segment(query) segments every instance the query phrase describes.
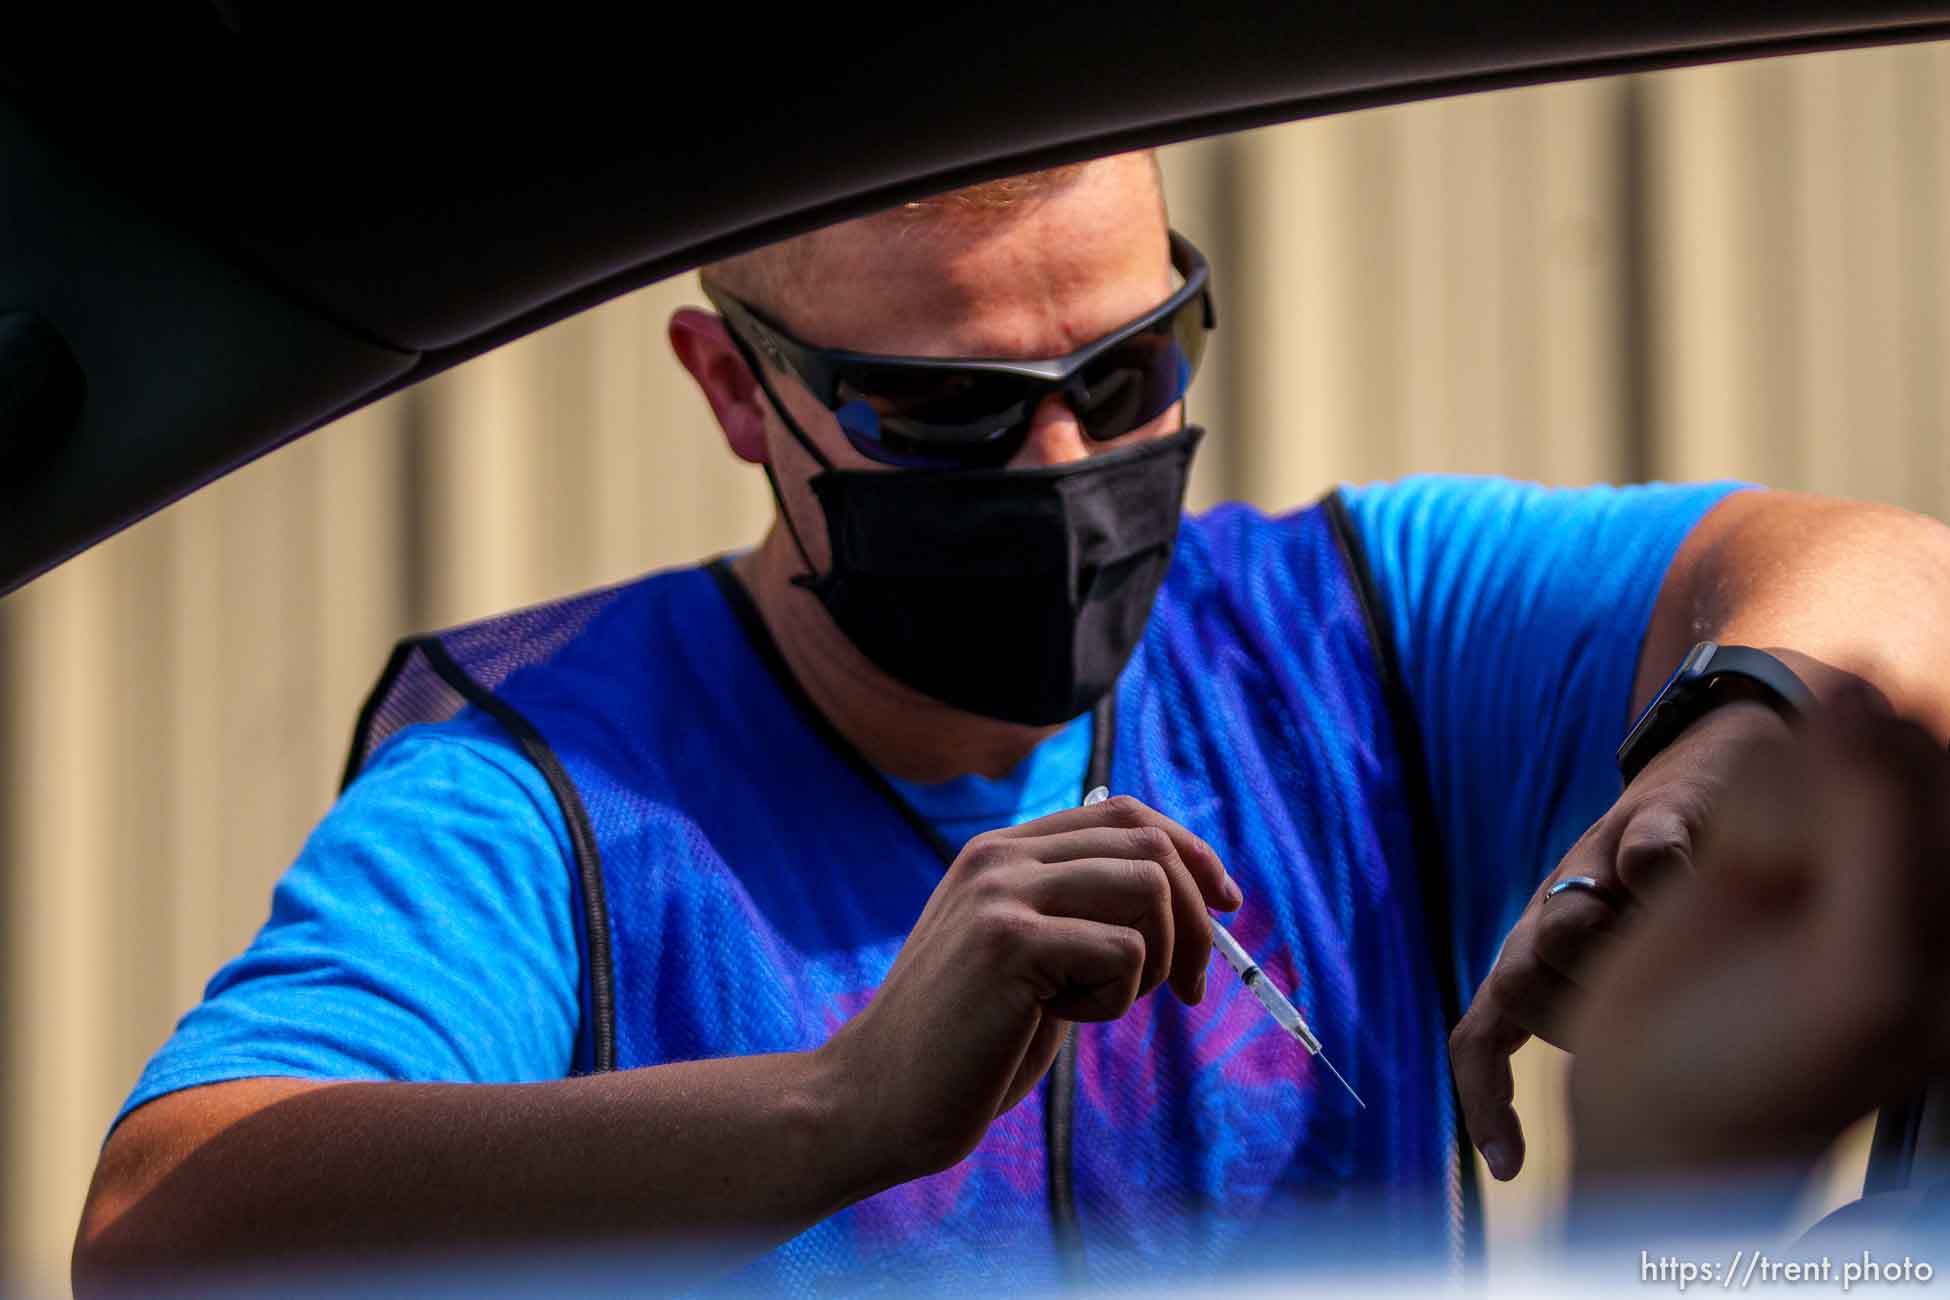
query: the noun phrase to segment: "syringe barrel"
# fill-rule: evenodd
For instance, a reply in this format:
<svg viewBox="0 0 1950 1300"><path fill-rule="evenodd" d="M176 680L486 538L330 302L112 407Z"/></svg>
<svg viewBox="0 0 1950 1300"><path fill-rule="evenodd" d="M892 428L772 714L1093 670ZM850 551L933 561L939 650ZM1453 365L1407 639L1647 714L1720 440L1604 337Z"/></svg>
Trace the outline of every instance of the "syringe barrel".
<svg viewBox="0 0 1950 1300"><path fill-rule="evenodd" d="M1215 920L1211 924L1213 943L1236 973L1244 977L1256 964L1226 929Z"/></svg>
<svg viewBox="0 0 1950 1300"><path fill-rule="evenodd" d="M1252 991L1264 1008L1312 1054L1318 1055L1322 1049L1319 1041L1300 1014L1223 926L1214 919L1211 928L1214 945Z"/></svg>
<svg viewBox="0 0 1950 1300"><path fill-rule="evenodd" d="M1321 1046L1302 1016L1273 984L1262 975L1248 981L1255 996L1280 1025L1294 1035L1306 1048L1310 1054L1319 1054Z"/></svg>

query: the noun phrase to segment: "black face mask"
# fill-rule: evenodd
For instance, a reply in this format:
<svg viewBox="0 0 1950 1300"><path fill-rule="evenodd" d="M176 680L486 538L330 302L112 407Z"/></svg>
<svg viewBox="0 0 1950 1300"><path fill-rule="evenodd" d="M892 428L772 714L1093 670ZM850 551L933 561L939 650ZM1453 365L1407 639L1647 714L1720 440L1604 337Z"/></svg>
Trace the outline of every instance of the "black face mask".
<svg viewBox="0 0 1950 1300"><path fill-rule="evenodd" d="M1049 725L1077 717L1108 692L1135 648L1167 570L1178 530L1191 459L1204 431L1196 427L1065 465L1022 469L866 471L834 469L775 399L786 425L824 470L809 481L825 515L832 554L830 571L816 575L780 498L780 509L810 571L793 580L814 593L844 634L881 670L935 699L969 712L1022 724Z"/></svg>

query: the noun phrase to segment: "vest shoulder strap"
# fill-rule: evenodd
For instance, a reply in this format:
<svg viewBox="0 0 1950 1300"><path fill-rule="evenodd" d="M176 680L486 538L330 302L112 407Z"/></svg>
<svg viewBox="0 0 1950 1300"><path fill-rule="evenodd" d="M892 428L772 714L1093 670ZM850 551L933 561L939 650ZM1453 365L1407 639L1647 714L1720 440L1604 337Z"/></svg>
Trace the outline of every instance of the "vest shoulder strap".
<svg viewBox="0 0 1950 1300"><path fill-rule="evenodd" d="M1402 766L1418 872L1426 940L1440 998L1444 1026L1452 1032L1463 1014L1450 917L1449 879L1425 752L1413 700L1400 665L1389 610L1377 587L1360 536L1340 491L1326 493L1320 503L1359 600ZM1450 1084L1457 1119L1459 1204L1455 1206L1465 1263L1479 1264L1484 1240L1480 1190L1474 1171L1474 1158L1452 1074Z"/></svg>
<svg viewBox="0 0 1950 1300"><path fill-rule="evenodd" d="M587 1067L596 1073L615 1069L614 979L606 889L597 837L576 786L536 726L494 691L518 669L543 662L569 644L594 618L630 588L626 585L591 592L398 643L359 712L340 787L351 785L377 748L408 725L446 721L470 704L499 724L544 778L567 827L581 904L588 1000Z"/></svg>

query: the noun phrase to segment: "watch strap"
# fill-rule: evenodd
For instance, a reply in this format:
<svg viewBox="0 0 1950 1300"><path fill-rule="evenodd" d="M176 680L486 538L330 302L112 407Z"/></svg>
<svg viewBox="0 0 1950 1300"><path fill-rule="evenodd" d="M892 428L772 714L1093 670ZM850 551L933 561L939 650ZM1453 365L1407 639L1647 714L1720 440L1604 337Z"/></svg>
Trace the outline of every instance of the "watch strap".
<svg viewBox="0 0 1950 1300"><path fill-rule="evenodd" d="M1680 670L1641 715L1617 751L1617 765L1626 784L1679 735L1707 712L1734 700L1751 699L1765 703L1790 722L1797 720L1815 705L1813 695L1795 673L1777 657L1756 648L1700 642L1689 651Z"/></svg>

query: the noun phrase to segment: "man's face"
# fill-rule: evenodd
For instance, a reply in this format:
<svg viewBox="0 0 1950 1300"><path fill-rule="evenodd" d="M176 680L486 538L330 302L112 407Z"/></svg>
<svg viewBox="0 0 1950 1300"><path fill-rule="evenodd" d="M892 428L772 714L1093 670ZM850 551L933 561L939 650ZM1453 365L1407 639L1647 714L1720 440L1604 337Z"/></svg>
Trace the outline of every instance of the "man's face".
<svg viewBox="0 0 1950 1300"><path fill-rule="evenodd" d="M972 218L892 215L852 222L820 234L795 274L791 293L772 310L790 333L811 344L863 352L919 356L1036 359L1065 355L1158 306L1175 288L1162 207L1151 165L1143 156L1110 159L1088 167L1067 186L1022 200L1011 211ZM1038 410L1028 437L1009 468L1065 463L1175 430L1181 422L1181 407L1109 443L1088 440L1061 399L1051 396ZM897 471L859 455L841 432L834 417L792 376L773 370L773 385L803 429L837 468ZM819 517L806 481L819 468L767 409L766 449L795 518Z"/></svg>
<svg viewBox="0 0 1950 1300"><path fill-rule="evenodd" d="M698 382L736 456L770 467L781 518L741 571L790 660L837 699L853 680L883 694L889 678L956 708L1010 724L1013 731L982 736L986 756L971 760L964 744L953 762L999 773L1020 759L1024 729L1042 728L1108 684L1090 676L1129 649L1122 644L1073 659L1072 636L967 666L971 625L991 639L1009 629L1081 617L1073 589L1017 583L970 608L955 585L901 571L913 599L894 601L910 621L894 628L862 603L860 584L795 595L794 579L833 571L824 510L810 484L826 467L866 473L837 483L840 492L879 503L868 512L893 531L878 534L879 558L903 567L904 520L885 516L883 507L953 511L962 503L1025 506L1013 514L991 509L983 520L1004 525L962 538L936 531L935 542L968 542L962 553L975 564L1007 560L1022 529L1061 523L1034 510L1058 500L1004 491L991 502L982 479L909 484L925 493L876 493L873 484L900 489L902 469L868 457L791 367L817 373L802 348L892 357L1037 361L1065 358L1154 315L1178 290L1161 196L1152 162L1142 154L1102 160L1019 193L1005 210L904 210L854 222L712 269L716 297L754 338L737 339L726 319L690 307L673 314L669 337L679 360ZM1128 461L1150 494L1133 500L1130 536L1099 538L1102 561L1134 576L1102 592L1104 636L1121 638L1163 577L1164 540L1176 524L1190 439L1178 461L1166 456ZM1176 391L1197 348L1178 339L1202 301L1191 293L1164 330L1148 332L1088 381L1092 415L1114 428ZM1183 427L1182 401L1113 440L1091 440L1059 391L1043 398L1024 424L1019 405L1010 412L1008 471L1074 463L1163 438ZM737 303L754 307L795 343L782 350ZM1001 684L993 696L964 686L983 674ZM922 636L914 611L924 605L935 610ZM881 377L865 366L855 371L865 388ZM866 654L845 655L833 632ZM918 644L926 664L900 659Z"/></svg>

